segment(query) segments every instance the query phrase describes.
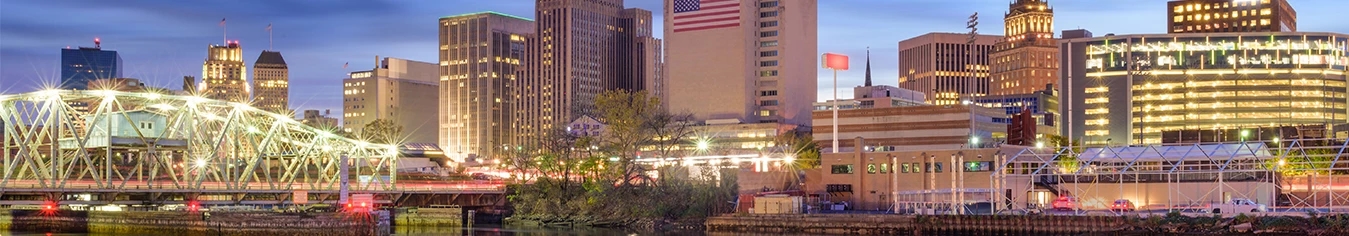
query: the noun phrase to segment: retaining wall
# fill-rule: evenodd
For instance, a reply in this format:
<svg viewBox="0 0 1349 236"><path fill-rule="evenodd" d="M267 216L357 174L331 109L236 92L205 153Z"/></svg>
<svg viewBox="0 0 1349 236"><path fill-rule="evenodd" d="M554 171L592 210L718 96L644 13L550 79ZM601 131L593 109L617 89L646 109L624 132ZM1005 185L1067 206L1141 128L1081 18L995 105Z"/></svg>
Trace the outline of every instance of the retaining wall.
<svg viewBox="0 0 1349 236"><path fill-rule="evenodd" d="M770 233L825 234L875 234L898 235L967 234L1004 234L1008 233L1041 235L1046 234L1071 234L1117 232L1126 228L1127 223L1119 217L1079 216L931 216L885 215L831 214L755 215L721 216L710 218L705 222L708 232L747 232Z"/></svg>
<svg viewBox="0 0 1349 236"><path fill-rule="evenodd" d="M218 234L241 235L387 235L389 231L389 218L387 213L380 212L359 214L347 213L286 213L264 212L210 212L209 216L201 212L123 212L7 210L3 213L12 217L4 221L0 225L8 225L13 230L23 232L80 233L150 235L211 235Z"/></svg>

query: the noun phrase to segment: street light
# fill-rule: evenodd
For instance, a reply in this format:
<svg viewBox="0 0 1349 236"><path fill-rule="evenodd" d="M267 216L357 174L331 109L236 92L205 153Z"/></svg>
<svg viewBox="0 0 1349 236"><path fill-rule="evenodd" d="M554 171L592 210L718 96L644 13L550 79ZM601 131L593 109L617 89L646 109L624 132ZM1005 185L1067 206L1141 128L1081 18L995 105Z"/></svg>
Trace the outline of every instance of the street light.
<svg viewBox="0 0 1349 236"><path fill-rule="evenodd" d="M197 159L194 164L195 164L196 168L202 168L206 166L207 162L205 159Z"/></svg>
<svg viewBox="0 0 1349 236"><path fill-rule="evenodd" d="M700 151L705 151L710 148L709 147L710 145L707 140L703 139L699 139L696 144L696 148Z"/></svg>
<svg viewBox="0 0 1349 236"><path fill-rule="evenodd" d="M1043 141L1037 141L1036 146L1038 148L1044 148L1044 146L1045 146Z"/></svg>

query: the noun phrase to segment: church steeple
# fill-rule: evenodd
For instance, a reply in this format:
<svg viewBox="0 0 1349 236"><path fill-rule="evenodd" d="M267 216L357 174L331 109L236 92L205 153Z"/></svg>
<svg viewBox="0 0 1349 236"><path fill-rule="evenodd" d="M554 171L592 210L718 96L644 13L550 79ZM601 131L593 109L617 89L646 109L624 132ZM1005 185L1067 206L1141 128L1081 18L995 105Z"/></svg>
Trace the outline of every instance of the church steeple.
<svg viewBox="0 0 1349 236"><path fill-rule="evenodd" d="M872 86L871 71L869 52L869 46L867 49L866 59L865 72L865 83L864 85L868 87Z"/></svg>

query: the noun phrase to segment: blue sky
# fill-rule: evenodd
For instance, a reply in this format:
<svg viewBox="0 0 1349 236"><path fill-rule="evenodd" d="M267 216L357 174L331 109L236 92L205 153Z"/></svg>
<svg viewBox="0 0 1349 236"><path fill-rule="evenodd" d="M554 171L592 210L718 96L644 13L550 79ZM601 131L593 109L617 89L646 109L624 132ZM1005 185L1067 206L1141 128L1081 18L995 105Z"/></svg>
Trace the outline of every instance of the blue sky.
<svg viewBox="0 0 1349 236"><path fill-rule="evenodd" d="M92 38L101 37L105 49L118 50L124 61L124 75L161 87L179 88L182 75L199 76L207 45L222 42L220 18L227 18L229 40L241 40L249 64L269 45L265 28L269 23L274 25L274 49L283 53L291 70L291 106L297 110L310 109L341 111L340 80L350 71L372 68L376 54L429 62L437 61L437 19L443 16L491 10L533 19L533 0L418 0L318 1L300 0L172 1L133 0L45 0L41 1L0 1L0 93L32 92L44 84L55 84L59 76L59 48L92 45ZM852 54L855 70L839 73L841 88L862 84L861 56L871 47L874 83L896 85L897 42L929 32L963 32L967 15L978 11L982 34L1002 34L1001 19L1010 0L819 0L819 51ZM1164 33L1166 0L1050 0L1056 12L1056 30L1085 28L1097 34ZM1291 3L1298 12L1298 30L1349 33L1342 11L1349 8L1349 0L1295 0ZM661 20L661 0L627 0L627 6L652 10ZM820 98L830 97L831 72L820 70ZM849 98L852 89L841 89L840 96Z"/></svg>

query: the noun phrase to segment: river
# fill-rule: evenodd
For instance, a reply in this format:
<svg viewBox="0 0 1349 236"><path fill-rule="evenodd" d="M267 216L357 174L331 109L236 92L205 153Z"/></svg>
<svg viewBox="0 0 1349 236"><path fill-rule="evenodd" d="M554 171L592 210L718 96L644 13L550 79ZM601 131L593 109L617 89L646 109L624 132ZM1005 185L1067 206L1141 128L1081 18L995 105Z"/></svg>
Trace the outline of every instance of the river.
<svg viewBox="0 0 1349 236"><path fill-rule="evenodd" d="M657 235L722 236L752 236L765 235L781 236L785 233L718 233L690 232L686 231L680 232L675 231L669 232L653 232L623 231L623 229L607 229L585 228L581 229L569 228L539 228L505 227L501 225L479 225L479 227L468 228L450 227L394 227L391 235L400 236L434 236L457 235L490 236L552 236L556 235L591 236L604 236L613 235L617 236L636 235ZM17 232L13 231L6 233L0 230L0 235L27 236L113 236L113 233L58 233L36 232ZM173 232L166 232L162 235L178 235ZM324 235L324 232L314 232L314 235Z"/></svg>

